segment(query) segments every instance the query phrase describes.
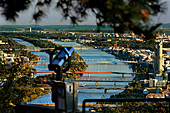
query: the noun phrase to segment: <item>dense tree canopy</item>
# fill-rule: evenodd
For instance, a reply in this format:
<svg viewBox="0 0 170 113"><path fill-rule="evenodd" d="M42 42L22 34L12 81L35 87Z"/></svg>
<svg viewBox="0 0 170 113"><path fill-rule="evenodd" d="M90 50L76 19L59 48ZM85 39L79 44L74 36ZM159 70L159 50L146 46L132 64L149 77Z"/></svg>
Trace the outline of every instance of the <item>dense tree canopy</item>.
<svg viewBox="0 0 170 113"><path fill-rule="evenodd" d="M147 26L150 21L150 16L153 15L157 15L158 13L162 13L165 11L166 3L161 0L0 0L1 14L5 16L7 21L8 20L14 20L18 17L18 13L24 10L26 10L34 3L36 3L35 8L35 13L33 14L33 18L36 22L41 20L41 18L45 16L45 10L47 10L49 6L50 7L54 6L54 4L57 9L61 9L64 18L70 18L73 24L84 21L87 17L90 11L93 13L96 18L96 24L99 26L108 25L114 28L114 31L120 33L130 30L134 31L137 34L143 34L145 39L149 39L154 37L153 32L160 24L150 28Z"/></svg>

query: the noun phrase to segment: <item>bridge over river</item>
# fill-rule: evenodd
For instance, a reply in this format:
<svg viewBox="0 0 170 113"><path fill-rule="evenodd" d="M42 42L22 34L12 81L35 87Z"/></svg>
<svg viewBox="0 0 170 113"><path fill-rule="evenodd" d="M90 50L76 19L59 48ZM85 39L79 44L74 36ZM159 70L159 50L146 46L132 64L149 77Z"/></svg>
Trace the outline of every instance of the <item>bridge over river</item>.
<svg viewBox="0 0 170 113"><path fill-rule="evenodd" d="M85 76L84 77L80 77L75 80L75 81L82 82L97 82L95 83L100 82L132 82L132 79L134 78L130 77L90 77L86 76L88 77Z"/></svg>
<svg viewBox="0 0 170 113"><path fill-rule="evenodd" d="M119 82L132 82L133 78L133 76L128 76L124 77L123 75L123 77L119 76L106 77L102 77L90 76L84 76L80 77L76 79L75 80L75 81L82 82L95 82L97 87L99 81L100 82L113 82L114 84L115 87L116 85L116 83ZM94 87L92 88L94 89L98 89L100 88ZM88 86L87 89L89 88Z"/></svg>
<svg viewBox="0 0 170 113"><path fill-rule="evenodd" d="M72 60L72 62L92 62L97 63L95 62L102 63L113 63L111 62L115 63L113 62L118 63L139 63L136 61L78 61ZM49 63L49 61L46 61L36 60L34 61L29 61L32 62L39 62L43 63L44 62ZM46 56L46 58L47 58L47 57ZM142 62L141 61L141 63L142 63Z"/></svg>
<svg viewBox="0 0 170 113"><path fill-rule="evenodd" d="M75 81L82 82L96 82L96 86L97 84L97 82L116 82L114 83L119 82L132 82L133 78L134 78L133 76L137 74L142 74L140 73L136 73L120 72L67 72L69 75L69 73L72 74L70 73L81 74L88 74L88 76L82 76L76 79L75 80ZM113 75L115 76L104 77L90 76L90 74L117 74L117 76ZM56 73L54 72L32 72L35 73ZM148 73L149 75L153 75L153 73ZM128 75L134 75L132 76L126 76Z"/></svg>
<svg viewBox="0 0 170 113"><path fill-rule="evenodd" d="M107 90L121 90L130 89L134 89L132 88L122 88L108 87L78 87L78 89L103 89L105 94L106 92L107 94Z"/></svg>

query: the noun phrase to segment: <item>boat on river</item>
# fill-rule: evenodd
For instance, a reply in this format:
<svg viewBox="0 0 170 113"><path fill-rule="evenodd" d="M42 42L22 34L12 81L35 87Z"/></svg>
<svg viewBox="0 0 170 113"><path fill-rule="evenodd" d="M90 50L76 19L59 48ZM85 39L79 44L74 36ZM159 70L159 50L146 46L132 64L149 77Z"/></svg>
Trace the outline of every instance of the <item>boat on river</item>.
<svg viewBox="0 0 170 113"><path fill-rule="evenodd" d="M86 83L83 83L79 86L81 87L85 87L86 85Z"/></svg>

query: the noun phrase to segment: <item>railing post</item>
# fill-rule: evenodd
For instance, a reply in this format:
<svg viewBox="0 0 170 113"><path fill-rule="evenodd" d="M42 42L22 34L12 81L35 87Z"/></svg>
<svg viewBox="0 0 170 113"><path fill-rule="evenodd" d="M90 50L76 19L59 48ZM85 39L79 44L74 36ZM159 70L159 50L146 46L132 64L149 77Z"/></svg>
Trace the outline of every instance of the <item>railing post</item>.
<svg viewBox="0 0 170 113"><path fill-rule="evenodd" d="M104 91L105 95L107 93L107 89L105 89Z"/></svg>
<svg viewBox="0 0 170 113"><path fill-rule="evenodd" d="M124 78L124 73L122 73L122 78Z"/></svg>
<svg viewBox="0 0 170 113"><path fill-rule="evenodd" d="M116 82L114 82L114 86L116 86Z"/></svg>
<svg viewBox="0 0 170 113"><path fill-rule="evenodd" d="M83 104L82 108L83 106L82 113L85 113L85 105L86 101L84 99Z"/></svg>

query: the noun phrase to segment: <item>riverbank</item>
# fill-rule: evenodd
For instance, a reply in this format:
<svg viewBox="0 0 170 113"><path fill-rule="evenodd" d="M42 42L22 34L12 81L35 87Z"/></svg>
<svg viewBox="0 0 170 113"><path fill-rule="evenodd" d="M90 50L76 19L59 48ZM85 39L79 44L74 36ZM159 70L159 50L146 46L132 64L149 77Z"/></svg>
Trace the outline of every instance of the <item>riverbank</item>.
<svg viewBox="0 0 170 113"><path fill-rule="evenodd" d="M2 37L2 39L4 42L8 42L8 44L0 45L1 52L3 56L3 57L0 58L0 91L1 91L0 95L1 99L0 104L0 111L3 112L13 112L14 110L15 105L23 101L28 102L26 101L31 101L31 100L43 95L47 94L52 91L50 90L44 90L41 88L39 88L43 86L42 85L34 84L33 72L34 73L36 73L36 69L34 68L33 67L34 64L30 63L30 61L34 61L39 59L39 57L38 56L27 51L25 46L15 41L8 37Z"/></svg>
<svg viewBox="0 0 170 113"><path fill-rule="evenodd" d="M14 55L16 58L14 58L14 62L7 61L3 60L0 64L0 68L1 68L0 72L0 76L1 80L5 80L7 82L1 86L0 89L2 91L0 97L2 97L2 100L1 101L3 106L9 106L13 108L11 105L15 105L22 101L24 102L28 102L32 101L32 100L47 94L51 92L51 89L47 89L43 87L50 87L50 85L48 85L46 81L48 79L44 78L45 79L39 78L33 78L33 73L34 75L37 71L33 67L34 64L31 63L31 61L41 60L39 59L41 58L36 55L31 53L26 50L26 46L22 45L15 41L10 38L3 37L3 41L9 42L8 43L8 45L4 45L0 47L3 51L3 53L6 53ZM79 65L78 66L75 62L76 67L72 67L72 69L77 68L76 71L86 70L86 67L84 63L82 63ZM73 59L76 60L76 59L79 60L83 61L83 58L76 53L74 53L74 55ZM2 101L6 101L8 99L3 98L4 96L8 96L10 101L10 103L4 104L6 103ZM15 95L13 98L10 98L10 94L6 93L5 94L6 90L9 90L6 92L9 92ZM71 79L75 79L77 76L78 75L74 75ZM81 66L82 65L85 67L81 68ZM54 80L56 79L52 78L50 79ZM18 58L20 58L17 60L15 59ZM14 91L11 89L15 89ZM22 56L23 58L20 57ZM14 82L9 82L12 81ZM8 86L9 83L9 88ZM25 61L24 59L25 57Z"/></svg>
<svg viewBox="0 0 170 113"><path fill-rule="evenodd" d="M42 89L41 87L44 87L41 85L45 84L51 84L51 80L55 80L56 79L56 75L52 74L47 74L49 75L37 76L36 78L32 78L32 82L36 84L32 85L35 87L37 87L37 85L40 84L42 84L38 86L41 89L30 88L28 89L31 90L36 90L37 93L29 92L29 95L28 96L24 98L24 101L28 102L34 99L46 94L51 92L51 90L39 90ZM73 56L72 54L71 59L74 59L75 62L71 62L71 66L72 65L70 70L73 71L85 71L85 70L87 66L84 62L80 62L80 63L76 61L83 61L83 59L80 55L75 52L73 52ZM77 79L75 78L82 76L79 74L68 74L65 79L66 80L72 80ZM58 46L60 45L56 44L54 44Z"/></svg>
<svg viewBox="0 0 170 113"><path fill-rule="evenodd" d="M52 42L47 39L48 40L44 40L28 37L15 37L21 39L25 41L27 41L35 46L42 48L50 48L61 47L61 45L57 44ZM69 71L74 72L78 71L81 72L86 70L87 66L85 62L77 62L80 61L84 61L84 60L78 53L74 52L73 53L71 56L71 59L75 62L71 62L71 66L69 70ZM69 80L73 80L81 76L80 74L66 74L66 78L64 79ZM49 54L53 51L51 50L41 50Z"/></svg>

